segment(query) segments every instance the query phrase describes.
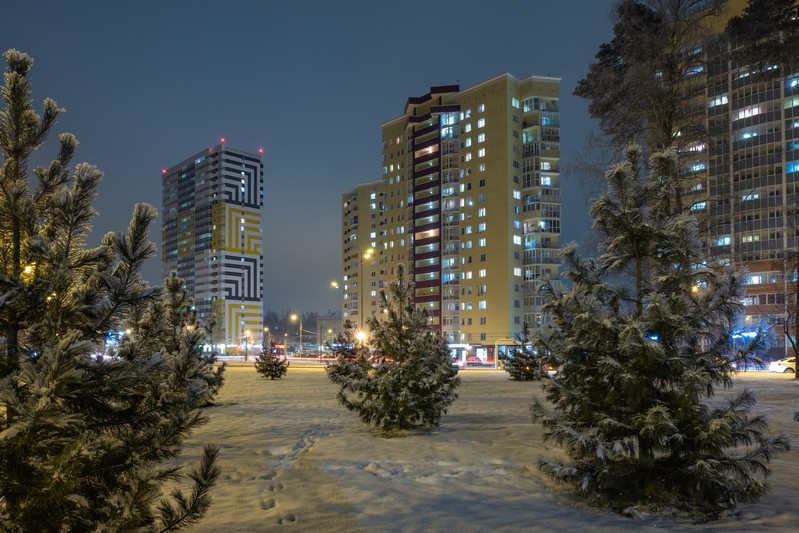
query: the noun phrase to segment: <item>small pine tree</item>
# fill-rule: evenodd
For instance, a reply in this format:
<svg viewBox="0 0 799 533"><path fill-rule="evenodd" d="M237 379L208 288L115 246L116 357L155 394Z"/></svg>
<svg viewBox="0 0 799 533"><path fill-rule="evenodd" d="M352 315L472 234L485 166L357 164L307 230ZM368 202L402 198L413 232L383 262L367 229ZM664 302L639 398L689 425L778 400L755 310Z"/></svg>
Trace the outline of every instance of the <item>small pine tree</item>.
<svg viewBox="0 0 799 533"><path fill-rule="evenodd" d="M381 307L384 312L380 320L372 316L367 322L372 334L373 357L368 361L365 348L357 345L353 325L349 322L337 340L337 361L328 367L328 377L341 387L337 397L348 410L357 412L363 421L387 433L403 430L438 427L441 418L457 397L455 390L460 384L457 367L452 362L447 343L430 326L427 311L417 309L413 303L413 284L406 280L400 266L396 281L389 284L388 291L381 291Z"/></svg>
<svg viewBox="0 0 799 533"><path fill-rule="evenodd" d="M697 224L693 217L673 210L677 158L674 151L653 156L648 177L641 177L638 146L627 149L626 160L607 173L608 189L591 207L595 227L605 236L602 255L596 260L580 261L573 245L564 252L571 289L563 291L551 283L543 286L552 322L536 340L545 362L559 366L558 378L542 383L552 411L537 399L532 407L533 420L543 426L545 439L561 446L571 461L543 458L538 465L553 478L574 487L596 504L621 509L636 505L710 515L734 507L738 502L755 500L764 494L772 456L789 448L785 437L769 435L764 417L749 414L756 398L747 389L723 404L710 403L718 386L731 387L733 367L725 355L733 352L732 330L740 313L744 278L740 272L705 268L698 254ZM757 340L748 349L757 349Z"/></svg>
<svg viewBox="0 0 799 533"><path fill-rule="evenodd" d="M28 73L33 61L25 54L9 49L2 96L5 107L0 112L0 424L0 529L4 531L179 531L200 519L208 509L210 489L218 476L215 447L207 447L200 467L188 475L193 480L190 495L177 488L165 496L161 488L178 478L180 468L163 464L178 457L187 435L205 420L202 407L213 399L222 378L202 355L203 336L177 292L148 287L140 273L143 262L155 254L155 245L147 240L148 228L157 215L154 207L136 204L127 233L108 233L96 249L85 248L101 173L91 165L79 164L71 175L68 166L78 142L71 134L60 135L60 151L52 164L34 169L36 181L28 173L28 159L43 141L61 110L47 99L41 119L33 108ZM91 357L109 330L130 329L113 358Z"/></svg>
<svg viewBox="0 0 799 533"><path fill-rule="evenodd" d="M280 379L287 373L290 363L285 357L281 359L280 355L276 353L275 344L273 340L269 349L262 350L260 354L256 359L254 365L256 370L260 373L262 377L272 380L276 379Z"/></svg>
<svg viewBox="0 0 799 533"><path fill-rule="evenodd" d="M518 381L531 381L541 379L545 374L541 358L539 358L530 335L529 325L525 322L523 325L522 332L518 334L514 346L510 347L509 352L505 354L501 354L499 358L502 362L505 370L509 375L511 380Z"/></svg>

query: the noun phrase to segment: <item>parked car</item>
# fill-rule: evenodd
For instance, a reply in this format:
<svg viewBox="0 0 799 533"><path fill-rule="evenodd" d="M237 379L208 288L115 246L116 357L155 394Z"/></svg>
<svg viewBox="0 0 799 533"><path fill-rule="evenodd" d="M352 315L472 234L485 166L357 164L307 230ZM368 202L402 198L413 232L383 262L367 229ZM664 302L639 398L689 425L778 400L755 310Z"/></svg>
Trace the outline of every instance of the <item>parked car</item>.
<svg viewBox="0 0 799 533"><path fill-rule="evenodd" d="M772 372L783 373L796 373L796 356L790 357L771 362L768 369Z"/></svg>
<svg viewBox="0 0 799 533"><path fill-rule="evenodd" d="M467 367L472 366L483 366L484 362L481 358L472 356L467 358L465 363Z"/></svg>

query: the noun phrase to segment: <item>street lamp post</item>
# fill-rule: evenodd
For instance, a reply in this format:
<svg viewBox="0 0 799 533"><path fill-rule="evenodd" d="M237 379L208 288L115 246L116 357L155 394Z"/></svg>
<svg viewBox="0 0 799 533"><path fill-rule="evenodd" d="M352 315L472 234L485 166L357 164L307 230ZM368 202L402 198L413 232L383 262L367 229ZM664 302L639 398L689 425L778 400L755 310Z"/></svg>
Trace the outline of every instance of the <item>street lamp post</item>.
<svg viewBox="0 0 799 533"><path fill-rule="evenodd" d="M250 330L246 328L245 333L244 339L245 349L245 362L248 361L248 338L250 334Z"/></svg>
<svg viewBox="0 0 799 533"><path fill-rule="evenodd" d="M363 349L364 342L367 338L367 334L362 330L361 330L356 333L356 339L360 344L360 348Z"/></svg>
<svg viewBox="0 0 799 533"><path fill-rule="evenodd" d="M301 355L302 353L302 337L303 329L302 318L296 314L292 314L290 318L293 321L298 321L299 323L299 351Z"/></svg>
<svg viewBox="0 0 799 533"><path fill-rule="evenodd" d="M269 327L264 327L264 336L263 338L265 342L264 347L265 351L269 350L270 353L271 351L271 335L269 329Z"/></svg>
<svg viewBox="0 0 799 533"><path fill-rule="evenodd" d="M364 275L364 263L371 258L375 251L371 246L362 255L360 259L360 268L358 284L359 286L359 298L358 311L360 319L360 329L363 330L365 326L365 303L366 295Z"/></svg>

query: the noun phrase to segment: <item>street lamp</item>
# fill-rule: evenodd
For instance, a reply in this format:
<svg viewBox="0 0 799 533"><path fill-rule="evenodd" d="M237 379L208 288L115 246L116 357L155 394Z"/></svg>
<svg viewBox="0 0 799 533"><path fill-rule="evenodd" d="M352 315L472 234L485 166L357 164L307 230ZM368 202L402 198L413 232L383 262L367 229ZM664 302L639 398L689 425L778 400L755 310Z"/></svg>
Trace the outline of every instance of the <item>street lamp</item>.
<svg viewBox="0 0 799 533"><path fill-rule="evenodd" d="M366 297L364 274L364 263L371 258L375 251L371 246L362 255L360 262L360 268L358 284L360 289L358 309L360 320L360 328L363 329L365 325L365 295Z"/></svg>
<svg viewBox="0 0 799 533"><path fill-rule="evenodd" d="M284 333L284 358L286 358L288 354L288 333Z"/></svg>
<svg viewBox="0 0 799 533"><path fill-rule="evenodd" d="M366 340L367 336L367 335L364 331L360 330L358 331L357 331L355 336L357 341L359 341L361 349L362 348L363 348L364 341Z"/></svg>
<svg viewBox="0 0 799 533"><path fill-rule="evenodd" d="M302 354L302 335L303 329L302 318L296 314L292 314L289 318L293 321L299 321L299 353Z"/></svg>

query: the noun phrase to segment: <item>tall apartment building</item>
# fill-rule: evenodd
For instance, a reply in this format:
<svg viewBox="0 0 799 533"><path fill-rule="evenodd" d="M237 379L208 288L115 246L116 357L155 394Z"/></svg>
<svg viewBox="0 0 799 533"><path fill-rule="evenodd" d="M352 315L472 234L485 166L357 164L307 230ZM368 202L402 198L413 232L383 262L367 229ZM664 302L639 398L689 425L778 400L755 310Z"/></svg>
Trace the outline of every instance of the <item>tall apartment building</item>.
<svg viewBox="0 0 799 533"><path fill-rule="evenodd" d="M342 258L343 284L338 285L342 292L342 315L344 320L349 320L360 329L365 329L365 322L368 317L374 315L378 308L377 298L378 290L384 286L382 279L378 279L376 269L378 258L376 251L379 236L382 243L382 215L385 207L383 203L383 182L377 181L358 185L355 189L342 195L342 223L343 227Z"/></svg>
<svg viewBox="0 0 799 533"><path fill-rule="evenodd" d="M427 308L432 318L432 326L440 330L462 361L472 357L491 364L506 345L511 345L525 322L534 327L542 323L541 300L536 291L545 276L557 277L559 264L560 208L559 163L560 152L559 101L560 79L534 76L520 80L507 73L462 90L458 85L432 87L426 95L409 98L402 115L382 125L383 155L382 180L345 193L343 205L343 316L361 325L363 317L378 313L377 293L395 277L398 265L404 265L408 278L415 283L415 304Z"/></svg>
<svg viewBox="0 0 799 533"><path fill-rule="evenodd" d="M263 206L263 166L260 153L253 153L229 147L223 143L203 150L162 172L163 216L162 270L165 277L174 271L184 280L189 295L193 297L200 322L206 322L213 312L218 322L212 342L221 353L237 352L261 343L263 327L263 261L261 223L261 210Z"/></svg>
<svg viewBox="0 0 799 533"><path fill-rule="evenodd" d="M774 328L772 356L782 353L785 347L782 324L789 305L794 306L791 296L796 282L796 261L786 261L786 253L798 251L799 235L799 72L782 72L774 65L760 70L737 64L730 52L736 47L722 33L729 17L742 14L747 0L729 0L726 14L718 21L717 34L703 43L706 65L707 90L702 107L708 136L707 142L691 146L683 156L686 174L693 175L685 191L696 214L707 219L706 247L709 265L732 265L749 269L749 282L743 303L745 308L741 334L745 336L759 326L771 324Z"/></svg>

